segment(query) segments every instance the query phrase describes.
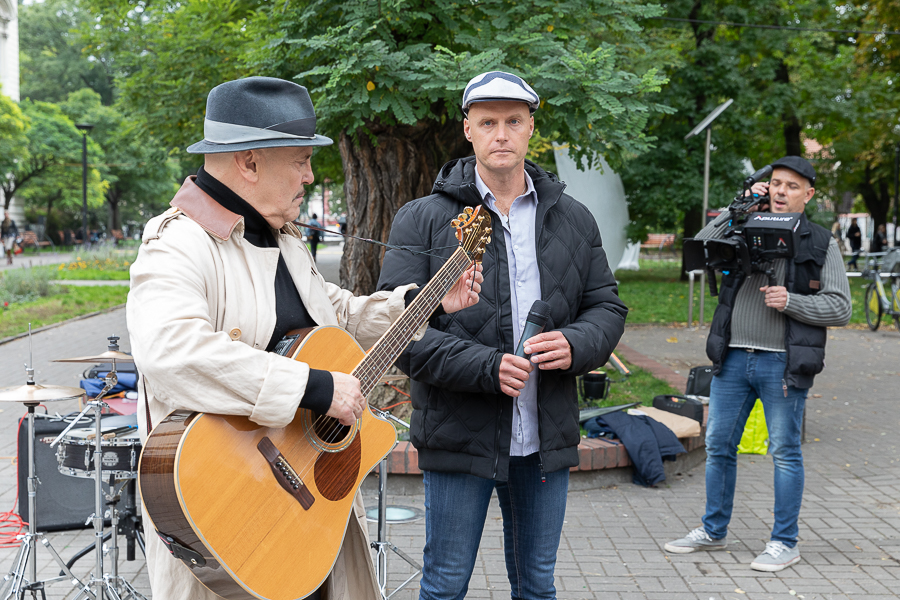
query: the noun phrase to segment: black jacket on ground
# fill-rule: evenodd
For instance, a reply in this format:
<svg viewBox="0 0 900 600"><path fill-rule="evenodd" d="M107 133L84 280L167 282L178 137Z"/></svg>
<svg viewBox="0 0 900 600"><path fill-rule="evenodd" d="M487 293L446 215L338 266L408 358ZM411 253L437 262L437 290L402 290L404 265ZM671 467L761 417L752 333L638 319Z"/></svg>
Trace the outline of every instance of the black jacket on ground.
<svg viewBox="0 0 900 600"><path fill-rule="evenodd" d="M785 315L786 370L784 376L784 384L803 389L812 387L815 375L823 370L827 331L826 327L808 324ZM798 229L799 243L793 260L788 262L784 286L789 293L808 295L817 294L818 288L811 287L813 282L819 283L821 270L826 259L831 236L829 230L809 221L802 213ZM730 345L732 310L738 291L746 279L741 272L734 272L723 276L718 301L707 339L707 355L714 365L713 372L716 376L720 372Z"/></svg>
<svg viewBox="0 0 900 600"><path fill-rule="evenodd" d="M418 451L419 469L465 473L503 481L507 480L513 408L511 398L500 392L499 369L503 354L515 351L506 247L501 226L495 218L494 233L483 259L485 279L478 304L453 314L433 317L423 339L411 343L396 363L411 378L413 408L410 439ZM565 186L553 175L526 161L526 168L534 184L538 199L535 229L542 299L551 305L551 317L544 331L560 330L573 348L571 369L540 372L538 402L541 467L545 473L577 465L580 434L575 377L605 364L622 335L627 311L618 294L594 218L585 206L563 193ZM377 289L394 289L399 282L426 285L458 246L450 222L467 206L484 206L475 184L475 157L451 161L442 168L431 195L406 204L396 215L389 243L434 254L412 254L394 249L387 251Z"/></svg>
<svg viewBox="0 0 900 600"><path fill-rule="evenodd" d="M585 429L592 438L598 433L608 430L621 440L633 464L633 483L644 486L652 486L666 479L663 461L674 461L677 455L687 452L674 432L665 425L645 415L631 415L623 411L617 411L591 419L585 423Z"/></svg>

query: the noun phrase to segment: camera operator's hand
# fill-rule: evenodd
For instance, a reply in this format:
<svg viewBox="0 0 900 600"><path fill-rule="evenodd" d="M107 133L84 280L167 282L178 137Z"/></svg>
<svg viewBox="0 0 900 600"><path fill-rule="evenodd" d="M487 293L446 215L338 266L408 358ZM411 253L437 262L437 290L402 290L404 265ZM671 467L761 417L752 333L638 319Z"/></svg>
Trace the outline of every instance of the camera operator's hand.
<svg viewBox="0 0 900 600"><path fill-rule="evenodd" d="M745 192L745 196L748 196L752 193L756 194L760 196L764 196L768 194L769 184L768 182L756 182L751 188ZM769 203L761 204L751 207L748 212L755 212L760 211L764 212L769 210Z"/></svg>
<svg viewBox="0 0 900 600"><path fill-rule="evenodd" d="M785 287L781 286L762 286L760 291L765 293L765 302L766 306L773 308L779 311L783 311L786 307L788 298L788 293Z"/></svg>

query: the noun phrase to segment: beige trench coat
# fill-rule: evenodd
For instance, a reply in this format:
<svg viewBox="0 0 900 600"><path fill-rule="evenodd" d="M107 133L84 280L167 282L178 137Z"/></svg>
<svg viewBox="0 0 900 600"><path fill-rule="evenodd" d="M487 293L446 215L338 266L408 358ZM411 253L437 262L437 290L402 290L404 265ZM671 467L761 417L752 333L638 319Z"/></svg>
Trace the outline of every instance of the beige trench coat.
<svg viewBox="0 0 900 600"><path fill-rule="evenodd" d="M137 260L131 268L131 287L126 308L131 347L141 377L139 419L142 440L147 436L146 405L153 425L177 409L248 416L251 420L266 427L283 427L291 421L304 394L309 371L306 364L265 351L276 324L274 281L280 250L308 312L318 325L342 325L365 349L371 346L404 309L404 294L412 285L360 298L322 279L298 229L290 223L275 234L279 248L259 248L243 240L243 219L215 202L188 178L173 200L171 209L147 223ZM327 581L326 591L328 600L363 600L380 598L374 574L361 495L357 495L341 552ZM149 520L145 517L148 568L154 598L162 600L213 600L219 598L200 583L181 562L171 556L158 539Z"/></svg>

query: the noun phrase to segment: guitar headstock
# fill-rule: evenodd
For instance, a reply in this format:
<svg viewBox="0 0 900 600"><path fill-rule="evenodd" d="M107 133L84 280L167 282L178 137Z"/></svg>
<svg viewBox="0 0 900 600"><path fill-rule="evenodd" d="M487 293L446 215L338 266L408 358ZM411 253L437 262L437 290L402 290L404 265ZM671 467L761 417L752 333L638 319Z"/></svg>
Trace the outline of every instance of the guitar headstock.
<svg viewBox="0 0 900 600"><path fill-rule="evenodd" d="M491 216L485 211L482 215L482 206L474 207L466 207L463 212L459 214L457 218L451 221L451 225L456 229L456 236L467 255L476 262L480 262L485 250L485 246L491 241Z"/></svg>

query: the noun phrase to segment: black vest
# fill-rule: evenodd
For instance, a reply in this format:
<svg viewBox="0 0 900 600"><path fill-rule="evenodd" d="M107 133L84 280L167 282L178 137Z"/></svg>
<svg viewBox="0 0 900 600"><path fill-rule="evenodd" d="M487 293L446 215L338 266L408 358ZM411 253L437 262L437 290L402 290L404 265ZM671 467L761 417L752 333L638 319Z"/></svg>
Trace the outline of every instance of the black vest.
<svg viewBox="0 0 900 600"><path fill-rule="evenodd" d="M824 369L824 351L828 330L824 327L807 324L791 318L785 315L785 346L787 354L785 381L788 385L804 389L812 387L814 376ZM794 259L786 265L785 286L789 293L808 295L816 294L820 287L822 266L825 262L831 235L825 228L808 221L805 215L801 215L799 229L799 245ZM731 320L734 301L739 290L745 279L743 273L731 273L722 277L718 306L715 311L707 342L707 355L714 365L714 375L719 373L729 348L731 333Z"/></svg>

